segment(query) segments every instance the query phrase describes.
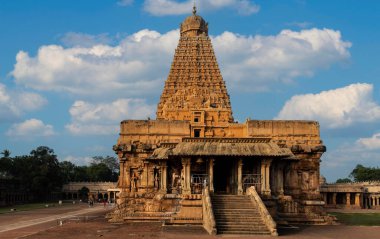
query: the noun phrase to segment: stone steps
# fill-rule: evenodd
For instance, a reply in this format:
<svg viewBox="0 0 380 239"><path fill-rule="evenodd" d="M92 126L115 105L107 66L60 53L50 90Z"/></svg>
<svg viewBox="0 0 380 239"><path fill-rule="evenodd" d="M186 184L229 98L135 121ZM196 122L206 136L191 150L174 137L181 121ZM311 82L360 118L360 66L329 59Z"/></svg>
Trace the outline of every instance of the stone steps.
<svg viewBox="0 0 380 239"><path fill-rule="evenodd" d="M259 212L257 208L248 196L226 195L214 195L211 197L214 215L218 234L242 234L247 235L251 234L260 235L270 235L270 232L267 227L264 223Z"/></svg>

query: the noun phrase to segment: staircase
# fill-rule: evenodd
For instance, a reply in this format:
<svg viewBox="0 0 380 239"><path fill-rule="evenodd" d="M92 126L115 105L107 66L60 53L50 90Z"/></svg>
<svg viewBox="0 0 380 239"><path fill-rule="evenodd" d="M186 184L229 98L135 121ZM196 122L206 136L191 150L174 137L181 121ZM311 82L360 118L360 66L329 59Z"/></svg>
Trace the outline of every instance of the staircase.
<svg viewBox="0 0 380 239"><path fill-rule="evenodd" d="M249 196L227 195L213 195L211 198L216 225L218 234L246 234L267 235L271 235L270 231L264 223L258 210L256 205L252 202Z"/></svg>

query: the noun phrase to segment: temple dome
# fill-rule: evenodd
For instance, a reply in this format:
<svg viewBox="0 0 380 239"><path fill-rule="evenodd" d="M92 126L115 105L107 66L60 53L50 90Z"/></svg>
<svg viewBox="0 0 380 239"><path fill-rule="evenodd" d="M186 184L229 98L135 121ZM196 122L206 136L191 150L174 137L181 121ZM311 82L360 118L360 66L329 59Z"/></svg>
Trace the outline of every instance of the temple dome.
<svg viewBox="0 0 380 239"><path fill-rule="evenodd" d="M191 36L208 35L208 24L201 16L197 15L196 14L196 10L194 7L193 13L192 15L187 17L181 24L180 30L181 34L181 36Z"/></svg>

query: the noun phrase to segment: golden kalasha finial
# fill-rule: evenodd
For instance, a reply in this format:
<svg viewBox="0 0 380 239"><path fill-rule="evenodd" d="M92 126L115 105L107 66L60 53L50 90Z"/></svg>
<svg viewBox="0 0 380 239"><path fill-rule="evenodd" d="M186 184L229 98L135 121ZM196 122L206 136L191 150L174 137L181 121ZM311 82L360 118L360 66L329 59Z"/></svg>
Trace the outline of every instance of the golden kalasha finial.
<svg viewBox="0 0 380 239"><path fill-rule="evenodd" d="M193 11L193 15L196 15L197 10L196 9L196 1L194 0L193 9L192 13Z"/></svg>

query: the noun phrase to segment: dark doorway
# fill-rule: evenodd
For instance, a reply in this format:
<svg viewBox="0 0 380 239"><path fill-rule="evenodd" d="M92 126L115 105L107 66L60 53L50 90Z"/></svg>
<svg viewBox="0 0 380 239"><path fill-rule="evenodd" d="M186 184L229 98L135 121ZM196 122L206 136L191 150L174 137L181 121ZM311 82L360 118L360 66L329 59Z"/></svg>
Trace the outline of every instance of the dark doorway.
<svg viewBox="0 0 380 239"><path fill-rule="evenodd" d="M234 194L236 190L237 179L235 171L235 164L233 160L225 159L218 159L220 160L215 160L214 167L214 180L213 178L214 186L214 192L220 194Z"/></svg>

